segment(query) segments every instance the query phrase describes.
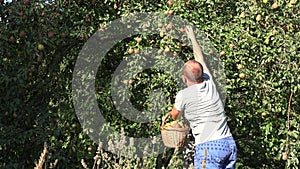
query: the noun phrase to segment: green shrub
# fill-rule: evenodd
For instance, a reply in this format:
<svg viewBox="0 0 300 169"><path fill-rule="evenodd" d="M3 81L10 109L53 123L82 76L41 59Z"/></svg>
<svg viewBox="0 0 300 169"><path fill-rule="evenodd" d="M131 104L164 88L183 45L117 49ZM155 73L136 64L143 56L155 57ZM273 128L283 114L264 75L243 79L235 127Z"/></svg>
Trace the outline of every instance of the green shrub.
<svg viewBox="0 0 300 169"><path fill-rule="evenodd" d="M8 3L0 2L0 57L1 74L0 79L0 168L26 168L34 166L34 160L38 158L45 141L49 147L46 162L47 167L57 159L57 168L80 168L82 158L89 166L93 166L93 159L98 145L83 131L75 113L72 97L72 76L77 57L85 42L99 29L103 31L110 22L123 16L127 16L132 13L147 12L155 12L166 13L166 22L169 15L178 16L187 20L204 33L210 41L211 48L217 49L212 55L222 60L226 77L226 99L225 106L229 120L229 124L238 146L238 166L242 168L298 168L300 152L299 140L300 134L299 97L299 66L300 62L299 25L300 4L297 0L285 1L251 0L247 1L195 0L174 0L174 4L170 5L165 1L91 1L82 0L72 1L42 1L36 0L26 1L21 0ZM134 136L154 135L159 133L160 121L149 124L132 123L122 117L115 108L111 96L111 75L122 60L131 57L128 49L139 49L140 52L147 47L152 47L179 57L184 61L192 58L192 50L176 40L175 35L166 33L162 36L156 35L140 34L123 40L108 52L98 71L96 83L97 100L109 122L119 131L123 128L127 134ZM134 83L130 89L134 95L131 100L137 109L142 111L157 107L164 111L169 110L174 100L174 96L179 89L175 79L165 72L153 69L148 69L138 73L133 79ZM166 104L160 103L153 105L156 97L150 94L154 89L161 90L168 99ZM172 158L170 166L178 167L182 164L179 151L178 156ZM151 169L159 163L157 158L149 158L147 163ZM141 43L136 42L135 37L143 38ZM209 48L203 48L205 54L210 53ZM166 150L163 160L167 160L168 153ZM108 154L109 158L115 158L113 154ZM134 165L134 160L128 162ZM289 157L284 159L286 153ZM117 164L119 160L113 160Z"/></svg>

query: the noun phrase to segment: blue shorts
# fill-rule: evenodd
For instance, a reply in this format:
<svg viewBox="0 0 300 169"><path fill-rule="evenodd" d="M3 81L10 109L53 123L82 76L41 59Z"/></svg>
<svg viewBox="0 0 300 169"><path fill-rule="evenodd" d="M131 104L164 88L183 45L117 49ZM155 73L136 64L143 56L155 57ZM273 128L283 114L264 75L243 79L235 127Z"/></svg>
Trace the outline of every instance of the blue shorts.
<svg viewBox="0 0 300 169"><path fill-rule="evenodd" d="M196 145L195 149L194 164L195 168L198 169L234 169L236 165L237 154L237 150L235 142L233 138L234 137L228 137L223 139L215 140Z"/></svg>

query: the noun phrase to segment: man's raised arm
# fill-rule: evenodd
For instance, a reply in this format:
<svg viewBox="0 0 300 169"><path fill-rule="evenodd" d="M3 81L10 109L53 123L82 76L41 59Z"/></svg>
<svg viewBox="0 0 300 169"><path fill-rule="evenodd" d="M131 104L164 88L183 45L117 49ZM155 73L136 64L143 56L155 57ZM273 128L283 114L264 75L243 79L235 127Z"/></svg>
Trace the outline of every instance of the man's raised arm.
<svg viewBox="0 0 300 169"><path fill-rule="evenodd" d="M201 48L198 43L193 30L191 26L186 26L186 31L188 38L191 40L192 44L193 51L195 59L195 60L202 64L204 71L205 72L209 72L209 70L207 66L204 58L202 52Z"/></svg>

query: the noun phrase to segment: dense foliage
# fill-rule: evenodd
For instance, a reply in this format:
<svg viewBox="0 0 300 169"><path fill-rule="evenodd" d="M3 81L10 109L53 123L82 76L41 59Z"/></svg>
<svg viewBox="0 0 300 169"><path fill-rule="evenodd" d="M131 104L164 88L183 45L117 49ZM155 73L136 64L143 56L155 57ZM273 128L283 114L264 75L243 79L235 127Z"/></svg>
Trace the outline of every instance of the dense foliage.
<svg viewBox="0 0 300 169"><path fill-rule="evenodd" d="M238 167L243 168L298 168L300 153L300 113L299 102L300 78L299 74L300 54L300 16L300 3L296 0L285 1L259 0L236 1L208 0L204 1L192 0L147 1L131 0L118 1L114 0L93 1L83 0L70 1L62 0L53 1L31 0L19 0L8 3L0 0L0 66L1 70L0 83L0 168L29 168L34 166L34 162L39 156L45 141L49 146L46 161L46 169L57 159L57 168L82 168L83 158L88 166L93 166L94 158L98 144L91 139L82 128L75 113L72 97L72 84L73 72L77 57L83 46L96 31L105 31L107 25L113 20L139 12L162 13L166 19L158 28L175 29L168 21L168 17L177 16L187 20L204 33L215 50L203 49L206 56L216 56L223 63L226 76L226 111L229 118L229 124L238 146ZM111 95L112 75L121 61L127 59L135 63L131 56L144 57L139 54L147 47L159 49L155 59L166 65L172 64L163 58L167 54L185 61L193 57L191 48L179 41L170 32L166 31L159 34L152 35L141 33L123 40L108 52L103 60L96 79L96 98L106 118L115 129L133 136L147 136L159 133L160 119L159 113L156 122L149 124L131 122L121 116L115 108ZM139 111L154 111L168 111L174 100L174 96L179 88L175 78L168 73L154 69L147 69L138 73L131 79L126 79L122 81L132 93L131 101ZM132 168L134 166L151 168L167 165L176 169L182 164L180 150L165 150L163 157L144 159L144 163L140 163L141 159L118 158L108 152L104 156L102 166L114 168L118 166ZM153 90L161 90L168 99L166 103L159 103Z"/></svg>

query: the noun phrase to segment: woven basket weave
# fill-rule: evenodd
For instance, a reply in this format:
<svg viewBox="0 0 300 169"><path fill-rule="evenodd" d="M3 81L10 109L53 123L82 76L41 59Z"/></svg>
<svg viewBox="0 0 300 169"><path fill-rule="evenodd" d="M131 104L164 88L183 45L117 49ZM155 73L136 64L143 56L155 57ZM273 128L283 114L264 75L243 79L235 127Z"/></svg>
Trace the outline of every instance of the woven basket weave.
<svg viewBox="0 0 300 169"><path fill-rule="evenodd" d="M182 147L184 144L189 128L186 126L182 128L173 128L171 127L165 128L164 125L165 122L164 121L162 122L161 133L163 142L166 147L174 148L177 147Z"/></svg>

